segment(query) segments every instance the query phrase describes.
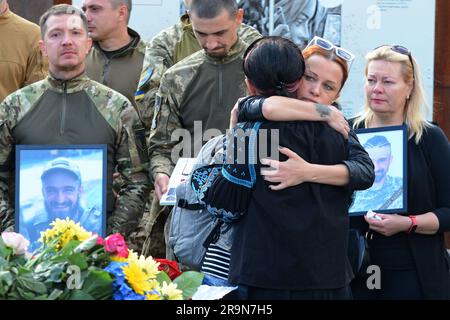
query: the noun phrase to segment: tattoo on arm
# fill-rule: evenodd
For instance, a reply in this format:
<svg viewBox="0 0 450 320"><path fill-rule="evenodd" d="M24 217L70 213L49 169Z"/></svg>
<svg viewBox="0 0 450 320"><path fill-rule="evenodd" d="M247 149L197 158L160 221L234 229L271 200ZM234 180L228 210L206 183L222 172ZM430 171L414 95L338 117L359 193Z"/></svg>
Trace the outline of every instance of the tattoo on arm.
<svg viewBox="0 0 450 320"><path fill-rule="evenodd" d="M321 118L325 118L329 116L330 116L331 112L330 108L326 105L322 104L315 103L316 111L320 116Z"/></svg>

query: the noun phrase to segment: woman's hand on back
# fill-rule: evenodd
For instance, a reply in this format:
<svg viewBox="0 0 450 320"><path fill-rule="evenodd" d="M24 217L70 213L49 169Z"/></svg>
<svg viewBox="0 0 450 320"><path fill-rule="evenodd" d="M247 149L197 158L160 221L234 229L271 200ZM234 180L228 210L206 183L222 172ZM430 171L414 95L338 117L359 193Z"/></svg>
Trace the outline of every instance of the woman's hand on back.
<svg viewBox="0 0 450 320"><path fill-rule="evenodd" d="M288 160L284 161L280 161L269 159L261 159L262 164L270 166L270 168L261 168L261 174L266 181L279 184L268 186L273 190L281 190L308 181L308 169L310 164L290 149L284 147L279 150L279 152L287 156Z"/></svg>

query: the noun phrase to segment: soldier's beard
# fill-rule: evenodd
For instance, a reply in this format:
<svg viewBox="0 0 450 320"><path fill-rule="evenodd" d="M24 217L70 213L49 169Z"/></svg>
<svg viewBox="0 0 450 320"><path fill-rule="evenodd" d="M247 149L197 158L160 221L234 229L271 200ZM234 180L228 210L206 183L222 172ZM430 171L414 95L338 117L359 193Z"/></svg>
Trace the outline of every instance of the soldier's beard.
<svg viewBox="0 0 450 320"><path fill-rule="evenodd" d="M78 213L81 212L80 204L80 200L79 197L75 203L74 203L70 201L66 201L60 204L54 201L49 203L46 200L45 205L46 212L54 219L58 218L63 219L67 217L71 218L73 220L78 220ZM62 205L68 207L67 209L63 210L54 209L56 208L54 207L59 205Z"/></svg>

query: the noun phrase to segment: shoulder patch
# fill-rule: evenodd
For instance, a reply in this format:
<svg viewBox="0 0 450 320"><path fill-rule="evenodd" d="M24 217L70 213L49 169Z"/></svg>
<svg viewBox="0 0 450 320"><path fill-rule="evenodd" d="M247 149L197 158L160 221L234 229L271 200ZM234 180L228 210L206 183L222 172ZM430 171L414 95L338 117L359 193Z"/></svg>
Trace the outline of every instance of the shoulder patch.
<svg viewBox="0 0 450 320"><path fill-rule="evenodd" d="M152 78L151 77L153 73L153 68L147 68L143 73L141 76L138 86L138 88L140 88L146 84L148 80Z"/></svg>
<svg viewBox="0 0 450 320"><path fill-rule="evenodd" d="M137 102L143 99L146 91L144 87L145 87L150 80L153 74L154 70L154 69L149 67L142 73L138 84L137 90L135 93L135 101L137 101Z"/></svg>

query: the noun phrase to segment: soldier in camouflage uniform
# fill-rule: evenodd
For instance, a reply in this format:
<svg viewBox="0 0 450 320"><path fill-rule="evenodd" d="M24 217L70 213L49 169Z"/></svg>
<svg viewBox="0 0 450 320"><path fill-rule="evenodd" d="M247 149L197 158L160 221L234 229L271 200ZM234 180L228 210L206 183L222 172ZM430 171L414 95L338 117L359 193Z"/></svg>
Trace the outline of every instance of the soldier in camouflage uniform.
<svg viewBox="0 0 450 320"><path fill-rule="evenodd" d="M154 107L156 94L159 88L161 79L165 71L188 56L202 49L194 33L189 15L186 13L180 17L180 22L162 31L153 38L149 46L147 46L144 61L144 66L139 83L139 87L135 97L137 104L140 106L141 116L148 129L152 121L154 113ZM152 202L150 211L146 210L139 229L137 238L151 234L153 236L147 236L146 248L145 252L152 252L158 256L162 256L164 252L156 248L165 248L163 236L164 223L168 214L168 208L159 206L159 201ZM257 30L242 23L238 30L238 34L241 39L249 44L261 36ZM186 9L190 7L191 0L184 0ZM145 133L150 133L147 129Z"/></svg>
<svg viewBox="0 0 450 320"><path fill-rule="evenodd" d="M136 143L136 138L132 128L138 118L136 111L128 100L121 94L88 78L84 73L86 56L91 46L91 40L87 35L87 22L83 13L75 7L67 5L59 5L51 8L42 16L40 22L43 41L39 42L41 49L48 58L50 74L47 78L24 88L8 96L0 105L0 227L2 231L14 226L13 186L8 184L13 173L13 152L15 144L78 145L100 144L107 146L107 208L109 233L120 232L126 236L130 230L134 230L142 213L148 192L148 173L143 169ZM115 166L124 178L124 186L115 200L112 194L112 176Z"/></svg>
<svg viewBox="0 0 450 320"><path fill-rule="evenodd" d="M242 67L242 56L248 45L261 36L255 30L242 27L243 10L238 9L235 0L193 0L190 9L190 30L194 30L198 42L203 49L189 56L168 69L163 75L158 93L156 96L154 116L150 138L149 147L151 173L155 183L155 198L159 199L166 189L169 178L177 159L172 157L173 150L183 145L173 140L172 135L178 129L184 129L189 136L185 141L185 148L199 150L203 144L213 136L223 133L228 126L230 110L240 96L245 95L244 78ZM158 202L154 200L146 228L149 235L143 249L144 253L159 256L166 254L162 235L152 228L156 225L161 230L168 215L168 210L159 207ZM183 52L183 46L174 44L174 57ZM238 34L238 30L245 30L248 36L245 42ZM195 127L202 126L194 137L194 121L198 122ZM212 134L203 140L202 134L207 131ZM183 154L189 157L195 157L193 152ZM176 32L177 28L173 28L171 32ZM181 42L186 41L183 36ZM187 139L192 141L186 144ZM152 46L156 43L153 39Z"/></svg>
<svg viewBox="0 0 450 320"><path fill-rule="evenodd" d="M185 14L180 17L180 21L176 24L168 28L163 30L153 38L146 50L144 65L140 80L139 89L140 93L136 94L136 99L142 106L142 118L145 123L150 125L154 114L154 107L156 94L159 88L161 79L165 71L180 61L192 54L203 49L195 36L189 16L186 12ZM238 34L241 39L248 44L261 37L260 33L252 27L242 24L238 29ZM184 0L186 8L189 8L192 0Z"/></svg>
<svg viewBox="0 0 450 320"><path fill-rule="evenodd" d="M403 208L403 179L399 177L393 177L388 174L390 166L393 160L393 157L391 153L391 144L384 136L376 135L367 140L367 142L363 145L374 164L375 170L375 181L371 188L361 191L357 191L355 195L355 200L350 209L351 212L359 212L371 210L375 211L377 210L394 209Z"/></svg>
<svg viewBox="0 0 450 320"><path fill-rule="evenodd" d="M141 158L145 159L144 166L148 169L148 151L146 139L149 135L151 121L142 117L148 113L143 104L136 102L135 95L140 96L145 92L139 83L140 76L149 59L144 57L150 53L146 50L147 44L136 31L128 27L132 6L132 0L83 0L82 9L85 13L88 23L89 35L94 40L92 49L89 53L86 60L86 73L88 77L109 87L119 92L131 101L139 115L141 122L136 123L133 129L136 136L136 141ZM127 240L132 244L132 249L139 252L141 251L144 239L137 229ZM123 182L119 174L114 174L113 188L116 193L122 188ZM151 202L146 204L150 207Z"/></svg>

